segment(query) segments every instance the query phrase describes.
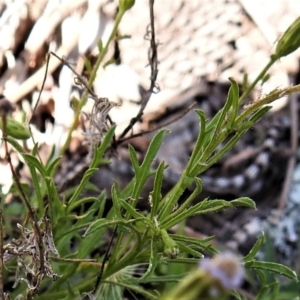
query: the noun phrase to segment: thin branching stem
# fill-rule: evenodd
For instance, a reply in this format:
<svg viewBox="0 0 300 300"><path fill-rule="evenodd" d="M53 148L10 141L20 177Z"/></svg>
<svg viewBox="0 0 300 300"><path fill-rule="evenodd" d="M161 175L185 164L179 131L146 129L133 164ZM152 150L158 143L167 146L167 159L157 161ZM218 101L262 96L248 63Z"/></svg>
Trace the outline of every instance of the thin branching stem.
<svg viewBox="0 0 300 300"><path fill-rule="evenodd" d="M117 144L123 143L125 135L130 131L131 131L136 122L140 121L140 120L149 101L152 93L156 93L160 90L156 83L158 72L158 56L157 51L158 45L156 41L155 30L154 6L154 0L149 0L150 23L148 26L145 38L150 41L150 45L148 57L149 64L151 69L150 74L150 86L148 90L145 94L145 97L141 101L141 105L139 111L135 117L131 119L130 124L127 126L119 137Z"/></svg>
<svg viewBox="0 0 300 300"><path fill-rule="evenodd" d="M26 195L24 191L17 175L12 164L12 163L8 148L7 136L7 132L6 128L7 124L7 119L6 115L2 115L3 129L3 137L4 145L6 156L7 161L10 167L11 172L13 177L13 179L19 192L24 204L28 211L32 226L35 233L35 238L36 236L39 252L39 266L40 272L44 272L44 250L42 238L40 229L37 222L35 214Z"/></svg>

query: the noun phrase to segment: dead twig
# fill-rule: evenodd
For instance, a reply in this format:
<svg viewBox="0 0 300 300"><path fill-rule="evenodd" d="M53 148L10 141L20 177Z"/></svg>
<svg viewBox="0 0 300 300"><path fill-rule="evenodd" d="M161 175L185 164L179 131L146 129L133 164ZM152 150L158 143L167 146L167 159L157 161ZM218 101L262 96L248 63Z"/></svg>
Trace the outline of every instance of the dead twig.
<svg viewBox="0 0 300 300"><path fill-rule="evenodd" d="M141 120L145 109L149 101L152 94L159 92L159 88L156 83L158 72L158 61L157 52L158 44L156 41L155 33L154 8L153 10L154 4L154 0L149 0L150 20L150 26L147 27L145 38L150 41L150 45L148 57L149 63L151 69L150 80L150 86L148 90L145 94L145 97L141 101L141 106L139 111L136 117L132 118L128 126L127 126L119 137L117 143L119 144L123 142L122 138L123 139L129 131L131 131L136 123Z"/></svg>
<svg viewBox="0 0 300 300"><path fill-rule="evenodd" d="M171 124L179 120L180 119L190 111L196 104L196 102L194 102L186 108L179 114L172 118L168 121L163 123L156 127L146 131L142 131L136 134L134 134L130 136L117 141L117 145L118 145L132 139L158 130L162 128L166 127Z"/></svg>
<svg viewBox="0 0 300 300"><path fill-rule="evenodd" d="M94 93L88 84L88 83L71 65L64 57L62 58L61 58L56 54L54 52L50 52L50 54L51 54L57 58L62 64L66 66L76 75L75 80L75 84L81 86L83 86L87 91L90 97L96 100L98 99L97 95Z"/></svg>
<svg viewBox="0 0 300 300"><path fill-rule="evenodd" d="M20 196L24 204L28 211L29 216L31 220L32 227L34 231L38 247L39 255L39 268L40 274L44 274L44 263L45 265L44 256L44 251L43 242L40 229L34 212L30 204L30 202L21 184L13 166L12 163L8 148L7 133L7 116L13 111L13 107L10 102L6 99L2 99L0 107L0 116L2 119L3 129L2 129L4 145L6 155L6 159L10 167L13 179L20 194Z"/></svg>

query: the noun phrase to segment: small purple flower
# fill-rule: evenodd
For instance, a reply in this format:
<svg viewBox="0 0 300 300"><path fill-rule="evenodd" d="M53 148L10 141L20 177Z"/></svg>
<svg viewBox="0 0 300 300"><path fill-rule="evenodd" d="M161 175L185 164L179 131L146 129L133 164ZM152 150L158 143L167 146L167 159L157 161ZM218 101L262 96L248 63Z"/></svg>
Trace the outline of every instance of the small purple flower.
<svg viewBox="0 0 300 300"><path fill-rule="evenodd" d="M220 254L216 255L213 259L204 259L199 263L199 267L206 272L212 277L216 279L220 282L224 289L234 289L238 287L242 284L244 277L244 268L241 262L237 256L229 252L227 252Z"/></svg>

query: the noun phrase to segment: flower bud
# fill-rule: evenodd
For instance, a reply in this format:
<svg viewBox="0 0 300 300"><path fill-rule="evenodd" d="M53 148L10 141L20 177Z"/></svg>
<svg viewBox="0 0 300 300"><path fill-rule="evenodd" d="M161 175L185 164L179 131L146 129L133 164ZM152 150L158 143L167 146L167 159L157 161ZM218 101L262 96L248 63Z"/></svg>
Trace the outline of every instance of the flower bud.
<svg viewBox="0 0 300 300"><path fill-rule="evenodd" d="M161 235L164 246L163 248L163 252L170 258L176 258L179 254L179 250L178 246L174 240L168 235L167 231L162 229L161 231Z"/></svg>
<svg viewBox="0 0 300 300"><path fill-rule="evenodd" d="M13 119L14 118L7 117L6 120L6 133L7 135L17 139L25 140L30 138L31 135L29 129L24 126L20 123ZM3 126L2 119L0 119L0 129L3 130Z"/></svg>
<svg viewBox="0 0 300 300"><path fill-rule="evenodd" d="M282 37L279 40L277 44L275 54L274 54L277 59L281 57L286 56L298 49L300 45L300 17L298 17L290 26L284 33Z"/></svg>
<svg viewBox="0 0 300 300"><path fill-rule="evenodd" d="M135 3L135 0L119 0L119 7L120 11L126 12L125 11L130 9L131 8L132 8Z"/></svg>

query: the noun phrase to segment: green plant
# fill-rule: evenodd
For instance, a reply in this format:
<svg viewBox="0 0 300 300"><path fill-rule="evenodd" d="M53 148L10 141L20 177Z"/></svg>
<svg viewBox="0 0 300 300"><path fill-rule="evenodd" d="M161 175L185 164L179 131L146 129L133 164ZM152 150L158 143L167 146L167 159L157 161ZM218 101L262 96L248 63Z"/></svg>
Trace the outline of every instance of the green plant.
<svg viewBox="0 0 300 300"><path fill-rule="evenodd" d="M255 203L247 197L240 198L230 201L219 199L206 199L198 203L194 201L201 192L202 186L200 175L230 150L246 131L252 127L270 108L269 104L280 97L300 91L300 85L281 89L277 89L247 105L242 104L258 81L263 79L271 65L283 55L289 54L281 47L290 47L285 34L279 41L276 52L251 86L240 96L238 84L230 77L231 86L225 106L209 121L203 110L195 110L199 118L199 135L189 161L179 180L164 197L161 192L164 169L168 166L162 161L156 170L152 168L152 164L168 130L160 130L153 139L141 164L133 147L129 146L129 152L135 175L129 184L122 190L116 181L112 187L112 207L105 218L103 213L106 199L106 194L89 184L89 180L98 167L109 162L104 156L113 141L115 128L107 123L107 115L114 105L106 99L99 98L90 90L98 68L103 61L109 45L115 36L118 25L128 7L123 3L115 21L115 25L108 42L104 47L100 45L100 55L92 70L82 98L77 102L74 122L62 152L67 148L77 119L89 94L96 101L91 115L85 115L90 124L85 135L91 147L92 162L76 188L72 192L70 198L62 198L55 186L53 177L60 159L49 159L45 166L40 162L37 151L38 144L29 155L15 138L21 138L14 133L16 125L7 120L8 112L1 113L4 144L10 143L22 156L30 170L34 189L32 193L21 185L15 175L14 187L27 210L21 217L29 216L24 226L18 225L21 235L18 243L9 243L2 246L1 261L5 263L12 260L17 260L19 265L16 282L24 281L28 285L19 284L11 296L23 295L27 299L81 299L122 299L124 288L150 299L195 299L205 295L206 299L225 299L231 295L239 299L246 299L243 295L236 291L229 291L203 266L187 275L183 284L171 289L170 295L148 290L142 285L146 283L175 282L181 281L185 274L179 273L157 276L155 272L161 264L182 264L194 266L203 258L203 253L216 254L217 250L211 244L212 237L200 240L168 232L172 227L183 222L191 216L216 212L231 207L241 206L255 208ZM288 267L274 263L258 261L254 257L264 241L262 235L247 256L241 260L240 265L249 270L254 270L260 279L261 285L256 299L265 299L267 293L274 297L279 287L277 282L268 283L265 278L265 271L283 275L297 282L297 276ZM153 189L149 195L149 213L141 213L136 208L146 181L154 176ZM108 228L113 228L113 236L105 254L91 259L91 254L96 252L104 241L103 237ZM81 197L82 190L90 188L99 192L97 197ZM182 199L185 191L193 186L193 191L186 199ZM23 127L22 136L26 135L27 129ZM83 210L86 203L90 206L88 210ZM15 265L9 264L9 268L16 269ZM220 261L216 259L215 263L220 267ZM136 276L136 272L141 272L140 276ZM127 1L130 7L134 4ZM217 294L214 288L218 287ZM217 147L222 143L222 148Z"/></svg>

